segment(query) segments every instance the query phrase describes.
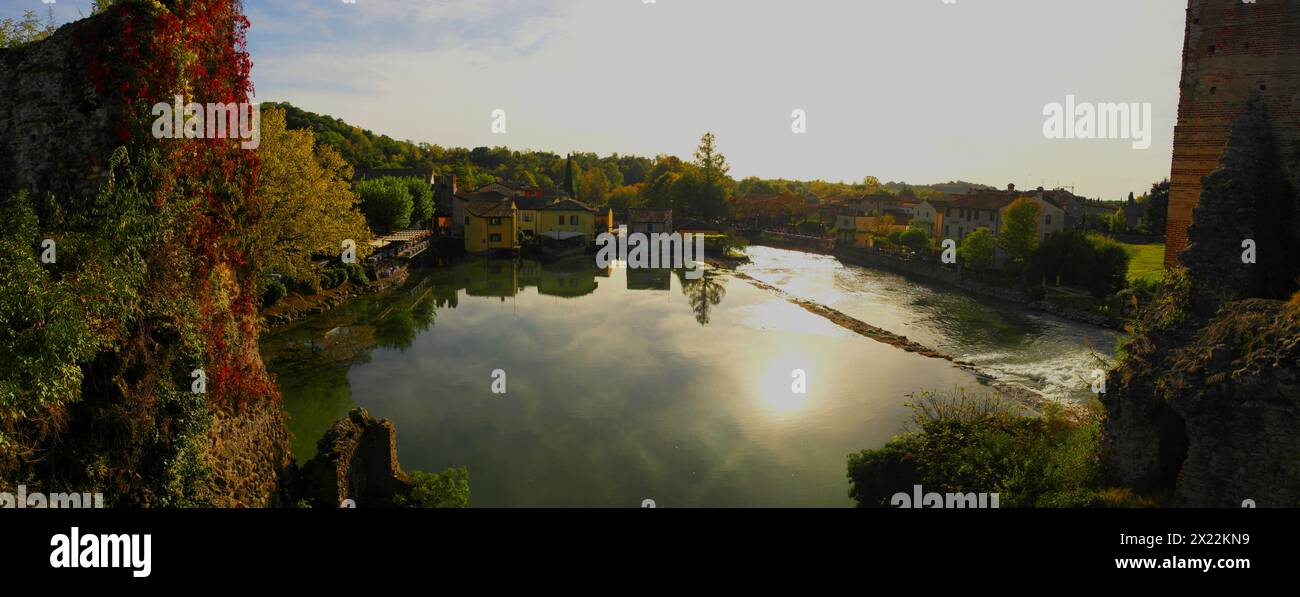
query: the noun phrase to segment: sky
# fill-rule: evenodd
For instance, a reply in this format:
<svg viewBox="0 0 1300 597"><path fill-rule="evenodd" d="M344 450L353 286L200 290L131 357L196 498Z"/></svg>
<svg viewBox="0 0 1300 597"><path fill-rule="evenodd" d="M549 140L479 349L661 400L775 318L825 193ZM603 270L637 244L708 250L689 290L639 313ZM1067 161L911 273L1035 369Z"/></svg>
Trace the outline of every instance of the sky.
<svg viewBox="0 0 1300 597"><path fill-rule="evenodd" d="M748 177L860 181L864 176L920 184L958 179L1000 186L1073 188L1080 195L1116 200L1169 176L1186 0L745 0L245 0L257 100L285 101L392 137L453 147L506 146L515 149L654 155L666 153L689 159L703 133L712 131L736 178ZM1135 149L1130 139L1049 139L1044 135L1045 106L1065 102L1068 94L1078 103L1138 102L1151 105L1150 148ZM88 12L89 1L61 0L52 7L60 24ZM45 13L41 0L0 0L0 19L30 7ZM796 109L806 113L806 133L791 131ZM505 134L493 133L494 110L505 111Z"/></svg>

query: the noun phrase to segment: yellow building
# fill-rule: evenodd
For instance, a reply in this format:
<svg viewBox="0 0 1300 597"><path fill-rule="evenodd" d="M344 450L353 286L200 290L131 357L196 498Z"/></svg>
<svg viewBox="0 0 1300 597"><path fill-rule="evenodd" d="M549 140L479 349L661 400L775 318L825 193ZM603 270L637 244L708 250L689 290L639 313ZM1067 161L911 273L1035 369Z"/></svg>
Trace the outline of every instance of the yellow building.
<svg viewBox="0 0 1300 597"><path fill-rule="evenodd" d="M512 200L476 200L468 203L465 208L465 252L479 254L514 250L517 246L518 225L516 210Z"/></svg>
<svg viewBox="0 0 1300 597"><path fill-rule="evenodd" d="M515 198L517 230L521 243L534 241L541 234L540 223L540 210L554 201L554 197L543 196L539 197L527 196Z"/></svg>
<svg viewBox="0 0 1300 597"><path fill-rule="evenodd" d="M836 219L836 241L838 245L862 248L867 247L871 233L871 225L873 218L855 215L838 215Z"/></svg>
<svg viewBox="0 0 1300 597"><path fill-rule="evenodd" d="M594 234L598 236L603 233L612 233L614 229L613 209L606 207L595 214L595 221Z"/></svg>
<svg viewBox="0 0 1300 597"><path fill-rule="evenodd" d="M589 244L595 242L595 218L597 210L578 201L571 199L563 199L537 209L538 221L537 232L539 236L549 233L576 232L584 236L584 242Z"/></svg>

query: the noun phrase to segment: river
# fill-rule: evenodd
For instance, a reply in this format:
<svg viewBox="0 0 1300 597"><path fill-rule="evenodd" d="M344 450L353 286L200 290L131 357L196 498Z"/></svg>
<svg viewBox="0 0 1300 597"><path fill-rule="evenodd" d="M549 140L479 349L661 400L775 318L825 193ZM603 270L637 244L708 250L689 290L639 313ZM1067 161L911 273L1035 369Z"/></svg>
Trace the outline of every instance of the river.
<svg viewBox="0 0 1300 597"><path fill-rule="evenodd" d="M905 428L909 392L981 387L981 378L942 359L921 356L860 336L723 270L693 281L680 272L597 269L589 255L551 264L468 258L444 266L413 270L405 285L276 330L262 338L263 358L279 382L300 462L314 454L314 442L333 421L357 405L395 423L403 468L434 471L464 465L469 469L473 506L636 506L651 498L660 507L739 506L849 506L845 461L848 453L880 446ZM1084 400L1093 351L1111 357L1116 333L1027 311L1021 306L977 300L819 255L755 246L742 272L799 298L813 300L979 366L980 373L1064 400Z"/></svg>

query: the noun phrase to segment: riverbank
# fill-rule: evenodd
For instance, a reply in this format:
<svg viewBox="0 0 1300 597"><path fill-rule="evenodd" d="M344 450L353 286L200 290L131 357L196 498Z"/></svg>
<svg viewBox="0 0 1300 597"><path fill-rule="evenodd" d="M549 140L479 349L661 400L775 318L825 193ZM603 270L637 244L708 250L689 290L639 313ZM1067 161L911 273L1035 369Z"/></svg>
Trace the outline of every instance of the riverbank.
<svg viewBox="0 0 1300 597"><path fill-rule="evenodd" d="M400 268L393 275L361 285L346 280L336 288L325 290L309 295L296 292L288 294L274 305L263 310L262 315L269 329L277 328L310 316L322 314L347 303L358 297L383 291L405 282L409 274L407 268Z"/></svg>
<svg viewBox="0 0 1300 597"><path fill-rule="evenodd" d="M838 249L832 254L840 261L866 267L878 268L914 279L951 286L964 291L984 297L1021 304L1031 309L1073 321L1122 332L1126 330L1124 321L1098 314L1084 311L1043 299L1036 299L1021 289L983 283L960 275L957 271L931 262L907 259L859 250Z"/></svg>

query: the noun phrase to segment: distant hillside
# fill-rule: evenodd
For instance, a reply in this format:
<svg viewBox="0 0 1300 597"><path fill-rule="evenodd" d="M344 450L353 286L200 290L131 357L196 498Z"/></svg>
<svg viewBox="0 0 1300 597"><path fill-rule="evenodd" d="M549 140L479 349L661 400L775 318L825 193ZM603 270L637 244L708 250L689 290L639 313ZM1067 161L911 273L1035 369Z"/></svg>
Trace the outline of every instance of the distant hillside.
<svg viewBox="0 0 1300 597"><path fill-rule="evenodd" d="M432 168L441 173L455 174L463 187L473 188L499 179L530 184L546 189L559 190L564 184L565 157L551 152L521 151L503 147L449 148L428 143L394 139L350 124L340 119L307 111L287 103L266 102L261 107L285 110L288 129L313 130L318 141L333 146L353 168ZM820 181L800 181L751 177L738 181L731 191L736 195L752 194L769 195L787 192L817 201L833 197L878 192L863 184ZM598 169L608 192L622 186L643 184L655 171L656 158L614 155L603 157L593 153L574 153L575 175ZM964 193L969 189L994 189L990 185L960 181L926 185L909 185L903 182L888 182L876 188L892 194L904 194L922 198L950 193ZM602 192L593 197L580 190L579 197L595 204L603 204L606 193ZM677 161L667 169L680 169L683 162Z"/></svg>
<svg viewBox="0 0 1300 597"><path fill-rule="evenodd" d="M941 194L966 194L970 189L981 190L994 190L1000 188L988 185L963 181L953 181L924 185L910 185L906 183L890 181L884 184L884 188L892 193L897 194L909 188L918 193L922 189Z"/></svg>

